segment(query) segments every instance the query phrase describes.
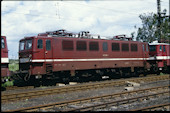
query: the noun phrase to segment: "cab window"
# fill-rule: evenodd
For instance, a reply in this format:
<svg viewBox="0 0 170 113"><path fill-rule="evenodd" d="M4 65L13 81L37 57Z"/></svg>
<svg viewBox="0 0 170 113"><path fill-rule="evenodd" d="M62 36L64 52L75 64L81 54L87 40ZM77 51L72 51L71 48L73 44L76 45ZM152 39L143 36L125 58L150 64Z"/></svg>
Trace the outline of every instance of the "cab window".
<svg viewBox="0 0 170 113"><path fill-rule="evenodd" d="M19 49L20 51L24 50L24 47L25 41L21 41L19 45Z"/></svg>
<svg viewBox="0 0 170 113"><path fill-rule="evenodd" d="M143 51L145 51L145 47L144 44L142 45Z"/></svg>
<svg viewBox="0 0 170 113"><path fill-rule="evenodd" d="M146 46L146 50L148 53L148 43Z"/></svg>
<svg viewBox="0 0 170 113"><path fill-rule="evenodd" d="M162 46L160 46L160 51L162 51Z"/></svg>
<svg viewBox="0 0 170 113"><path fill-rule="evenodd" d="M28 49L32 49L32 40L26 40L26 45L25 49L28 50Z"/></svg>
<svg viewBox="0 0 170 113"><path fill-rule="evenodd" d="M5 45L4 38L1 38L1 48L5 48Z"/></svg>
<svg viewBox="0 0 170 113"><path fill-rule="evenodd" d="M46 50L51 50L51 41L50 40L46 40Z"/></svg>
<svg viewBox="0 0 170 113"><path fill-rule="evenodd" d="M156 46L154 45L150 45L149 47L149 51L156 51Z"/></svg>
<svg viewBox="0 0 170 113"><path fill-rule="evenodd" d="M165 52L165 44L163 47L163 52Z"/></svg>
<svg viewBox="0 0 170 113"><path fill-rule="evenodd" d="M39 39L37 43L37 47L38 49L42 49L43 47L43 43L42 39Z"/></svg>

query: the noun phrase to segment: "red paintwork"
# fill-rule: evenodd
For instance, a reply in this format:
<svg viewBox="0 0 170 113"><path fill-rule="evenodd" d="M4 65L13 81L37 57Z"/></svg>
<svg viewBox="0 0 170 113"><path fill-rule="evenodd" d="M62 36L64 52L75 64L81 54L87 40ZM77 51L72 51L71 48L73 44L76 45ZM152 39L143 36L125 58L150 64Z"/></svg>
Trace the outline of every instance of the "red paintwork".
<svg viewBox="0 0 170 113"><path fill-rule="evenodd" d="M1 40L3 38L4 39L5 47L3 48L1 48L1 58L8 58L8 50L6 38L5 36L1 36Z"/></svg>
<svg viewBox="0 0 170 113"><path fill-rule="evenodd" d="M155 46L156 47L156 51L150 51L149 54L153 61L152 62L154 61L158 66L158 68L163 68L165 66L170 66L170 51L169 47L170 49L170 44L164 43L153 43L149 45L151 46ZM160 50L160 45L162 48L162 50ZM165 46L165 52L163 47L163 46ZM166 64L163 63L166 62Z"/></svg>
<svg viewBox="0 0 170 113"><path fill-rule="evenodd" d="M20 42L24 40L32 39L32 49L28 50L19 51L19 59L26 58L30 58L31 60L27 62L20 62L20 70L23 70L25 64L28 64L27 70L28 68L30 75L46 74L46 64L50 64L52 66L52 70L53 72L70 70L81 70L94 69L111 68L132 67L144 67L144 60L145 62L148 57L149 59L149 53L146 49L146 48L148 44L144 42L130 41L111 40L99 39L92 39L64 37L48 37L45 33L42 35L40 35L32 37L28 37L20 40ZM73 40L74 47L74 51L63 51L62 48L62 40ZM76 51L76 41L79 41L77 40L82 40L87 42L87 51ZM96 61L88 61L88 59L101 59L112 58L136 58L134 59L140 58L140 60L130 60L132 59L127 60L123 60L105 61L106 60L100 61L102 60ZM89 51L89 46L88 46L90 41L95 41L99 42L99 51ZM118 52L114 52L113 53L111 43L114 42L120 43L120 51ZM129 52L122 52L121 49L121 43L128 43L129 45ZM138 46L138 51L136 52L131 52L130 49L131 51L130 45L131 43L139 45ZM45 50L46 45L45 40L48 40L46 39L51 40L51 50L49 51ZM38 39L42 39L43 41L43 49L37 49L37 43ZM103 41L108 43L108 51L106 52L103 51L102 45ZM63 59L66 60L70 59L75 60L75 59L79 59L79 61L58 61ZM143 51L142 44L144 44L145 45L145 51ZM87 59L87 61L80 61L82 59ZM146 61L146 65L149 69L149 65ZM35 60L43 60L41 61L35 62ZM50 61L48 63L48 60L52 60ZM57 60L56 62L55 60L56 58Z"/></svg>
<svg viewBox="0 0 170 113"><path fill-rule="evenodd" d="M9 71L8 66L9 62L8 57L8 49L7 45L6 36L1 36L1 40L3 40L4 40L4 46L2 49L2 41L1 42L1 77L4 77L9 76Z"/></svg>

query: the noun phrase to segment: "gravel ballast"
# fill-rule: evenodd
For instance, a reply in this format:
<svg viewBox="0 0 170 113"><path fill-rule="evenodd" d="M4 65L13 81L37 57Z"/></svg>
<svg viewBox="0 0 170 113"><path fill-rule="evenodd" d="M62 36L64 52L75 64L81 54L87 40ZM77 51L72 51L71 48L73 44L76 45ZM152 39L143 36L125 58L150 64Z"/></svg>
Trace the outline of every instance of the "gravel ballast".
<svg viewBox="0 0 170 113"><path fill-rule="evenodd" d="M115 87L109 87L98 89L89 90L81 91L72 92L59 94L50 95L46 96L42 96L37 98L33 98L20 101L11 102L7 103L1 103L1 109L2 111L16 109L25 107L29 107L34 106L41 105L58 102L69 100L71 100L85 98L91 97L98 96L115 93L119 93L124 91L125 86L121 86L117 87L113 86ZM134 90L149 88L154 87L169 85L170 81L168 80L164 80L156 82L142 83L141 82L140 87L134 87ZM136 108L133 104L125 107L114 107L106 109L103 109L103 111L121 111L128 110L130 108ZM148 102L148 105L153 105L150 103L160 103L160 104L165 102L166 101L170 99L165 99L168 97L164 97L164 98L156 100L154 100L150 102ZM135 105L142 106L142 103L135 103L137 104Z"/></svg>

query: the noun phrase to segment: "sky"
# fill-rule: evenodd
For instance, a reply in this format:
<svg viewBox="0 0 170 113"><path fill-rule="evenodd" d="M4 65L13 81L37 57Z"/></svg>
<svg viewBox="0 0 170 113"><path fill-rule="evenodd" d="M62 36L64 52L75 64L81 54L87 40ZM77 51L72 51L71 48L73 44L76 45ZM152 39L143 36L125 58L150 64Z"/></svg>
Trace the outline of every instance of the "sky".
<svg viewBox="0 0 170 113"><path fill-rule="evenodd" d="M98 34L103 37L112 37L116 35L125 34L130 37L132 32L135 32L136 37L137 29L133 27L136 26L137 28L142 26L142 23L139 17L140 13L141 14L157 13L157 0L108 0L104 1L98 0L78 0L74 1L68 0L61 0L53 1L45 0L41 1L37 0L27 1L16 1L1 1L1 36L7 36L7 41L9 53L9 59L17 59L18 57L19 40L27 36L35 36L39 33L42 33L48 31L53 31L61 29L65 29L68 31L77 33L81 31L90 31L91 34ZM166 9L169 15L169 0L161 0L161 10Z"/></svg>

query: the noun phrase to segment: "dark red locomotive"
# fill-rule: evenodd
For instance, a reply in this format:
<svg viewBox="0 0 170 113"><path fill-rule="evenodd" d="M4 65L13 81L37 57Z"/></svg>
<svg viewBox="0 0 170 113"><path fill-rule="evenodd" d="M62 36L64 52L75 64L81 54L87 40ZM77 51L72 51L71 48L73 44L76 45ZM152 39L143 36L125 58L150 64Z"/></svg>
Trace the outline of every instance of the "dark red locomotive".
<svg viewBox="0 0 170 113"><path fill-rule="evenodd" d="M6 81L8 76L9 76L9 71L8 66L9 62L8 55L8 50L6 38L5 36L1 36L1 79L2 83Z"/></svg>
<svg viewBox="0 0 170 113"><path fill-rule="evenodd" d="M97 78L107 74L111 77L117 76L119 74L122 76L128 76L139 74L150 68L147 62L148 57L149 59L148 43L142 42L132 41L124 36L118 36L109 40L105 39L100 39L100 36L97 36L97 39L88 33L84 31L77 34L69 33L64 30L59 30L55 31L38 34L38 36L28 37L24 37L26 38L20 40L19 49L19 68L22 73L26 73L25 74L24 80L33 79L58 79L83 78L81 79L88 78Z"/></svg>
<svg viewBox="0 0 170 113"><path fill-rule="evenodd" d="M150 56L149 61L151 66L151 70L158 73L159 74L161 72L167 72L170 68L170 44L164 43L159 43L153 42L155 43L150 43L149 46L150 51L149 54Z"/></svg>

